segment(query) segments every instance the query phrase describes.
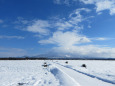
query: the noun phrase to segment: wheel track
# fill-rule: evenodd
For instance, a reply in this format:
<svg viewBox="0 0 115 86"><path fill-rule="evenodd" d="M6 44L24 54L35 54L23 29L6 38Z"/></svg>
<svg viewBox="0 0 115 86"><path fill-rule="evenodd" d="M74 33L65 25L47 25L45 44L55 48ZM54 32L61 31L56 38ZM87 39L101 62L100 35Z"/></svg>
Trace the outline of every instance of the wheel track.
<svg viewBox="0 0 115 86"><path fill-rule="evenodd" d="M57 68L57 70L59 70L62 73L62 75L66 76L66 77L69 80L69 82L73 82L73 84L71 86L82 86L73 78L68 74L66 72L64 72L64 70L53 64L54 68ZM62 76L58 75L59 77L58 78L60 80L59 78L62 78ZM66 85L66 86L70 86L70 85ZM57 76L54 74L55 77ZM73 85L73 84L75 84ZM53 73L52 73L53 74ZM64 80L63 80L64 81ZM69 83L68 84L69 84ZM63 85L62 86L63 86ZM64 85L65 86L65 85Z"/></svg>

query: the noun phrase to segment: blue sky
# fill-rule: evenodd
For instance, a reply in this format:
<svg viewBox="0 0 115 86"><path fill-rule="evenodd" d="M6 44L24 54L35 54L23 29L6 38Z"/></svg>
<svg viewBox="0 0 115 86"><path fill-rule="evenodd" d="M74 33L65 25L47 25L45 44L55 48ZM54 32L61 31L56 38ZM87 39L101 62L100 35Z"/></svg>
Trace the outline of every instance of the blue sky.
<svg viewBox="0 0 115 86"><path fill-rule="evenodd" d="M26 56L24 55L33 56L43 54L47 56L57 56L76 57L108 57L115 58L115 23L114 25L115 19L115 1L113 0L0 0L0 57L15 56Z"/></svg>

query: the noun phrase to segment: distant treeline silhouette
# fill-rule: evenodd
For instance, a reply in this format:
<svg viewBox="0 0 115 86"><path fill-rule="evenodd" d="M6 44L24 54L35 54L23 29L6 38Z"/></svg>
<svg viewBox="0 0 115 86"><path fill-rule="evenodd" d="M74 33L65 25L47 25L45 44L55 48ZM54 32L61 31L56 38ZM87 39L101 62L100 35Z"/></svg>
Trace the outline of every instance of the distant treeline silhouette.
<svg viewBox="0 0 115 86"><path fill-rule="evenodd" d="M0 58L0 60L115 60L115 58L71 58L57 57L52 57L54 58L48 57L8 57L4 58Z"/></svg>

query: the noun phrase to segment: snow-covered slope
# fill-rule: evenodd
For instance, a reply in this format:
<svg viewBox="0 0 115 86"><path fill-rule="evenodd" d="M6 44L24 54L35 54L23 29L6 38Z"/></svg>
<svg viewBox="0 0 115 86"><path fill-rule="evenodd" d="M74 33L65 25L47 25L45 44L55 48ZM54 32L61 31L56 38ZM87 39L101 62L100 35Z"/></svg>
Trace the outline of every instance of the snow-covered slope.
<svg viewBox="0 0 115 86"><path fill-rule="evenodd" d="M87 61L73 60L69 60L67 65L64 60L51 61L49 60L44 61L42 60L24 60L18 61L18 60L16 61L0 61L0 86L115 86L115 66L114 68L115 62L113 61ZM87 68L81 67L82 64L86 64ZM47 67L43 67L45 61L48 65Z"/></svg>

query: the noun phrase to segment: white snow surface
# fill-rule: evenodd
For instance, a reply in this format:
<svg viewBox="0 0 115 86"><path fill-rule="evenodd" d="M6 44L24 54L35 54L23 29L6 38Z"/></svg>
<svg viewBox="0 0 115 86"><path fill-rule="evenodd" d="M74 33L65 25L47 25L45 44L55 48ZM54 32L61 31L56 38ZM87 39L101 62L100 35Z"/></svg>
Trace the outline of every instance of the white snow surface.
<svg viewBox="0 0 115 86"><path fill-rule="evenodd" d="M115 86L115 61L105 61L87 60L68 60L68 63L64 63L67 61L65 60L1 60L0 63L0 86ZM48 66L47 67L43 67L45 61ZM86 69L85 67L81 67L82 63L86 65Z"/></svg>

